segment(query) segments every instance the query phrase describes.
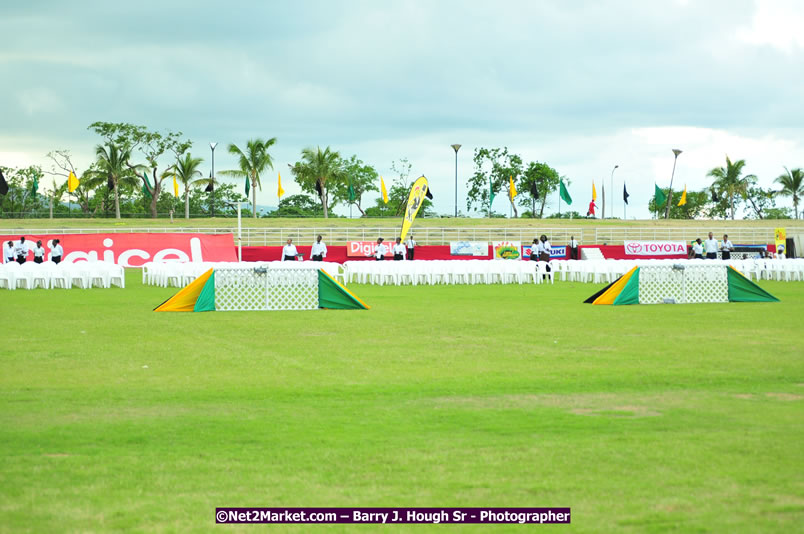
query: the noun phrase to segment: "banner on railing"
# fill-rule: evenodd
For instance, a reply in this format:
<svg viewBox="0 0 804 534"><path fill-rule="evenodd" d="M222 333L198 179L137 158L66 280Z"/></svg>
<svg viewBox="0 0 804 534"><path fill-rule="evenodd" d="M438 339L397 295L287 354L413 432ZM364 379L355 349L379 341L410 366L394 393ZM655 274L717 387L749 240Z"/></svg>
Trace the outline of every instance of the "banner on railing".
<svg viewBox="0 0 804 534"><path fill-rule="evenodd" d="M472 241L452 241L450 244L450 255L455 256L462 256L485 257L489 257L488 242Z"/></svg>
<svg viewBox="0 0 804 534"><path fill-rule="evenodd" d="M148 262L166 263L171 262L237 262L237 256L232 234L209 235L205 234L171 233L105 233L101 234L51 234L43 235L25 234L26 243L30 243L29 248L28 260L33 261L33 249L37 241L41 240L46 250L45 257L50 260L53 239L59 239L64 252L63 261L69 263L84 261L102 261L119 264L125 267L139 267ZM3 242L12 241L19 242L21 235L5 235L0 237Z"/></svg>
<svg viewBox="0 0 804 534"><path fill-rule="evenodd" d="M497 241L492 244L494 253L493 258L498 259L516 260L520 258L521 242L517 241Z"/></svg>
<svg viewBox="0 0 804 534"><path fill-rule="evenodd" d="M566 258L567 254L566 249L568 248L565 246L552 246L551 249L550 259L562 259ZM526 245L523 247L522 260L529 260L530 258L531 249L532 245Z"/></svg>
<svg viewBox="0 0 804 534"><path fill-rule="evenodd" d="M624 250L626 255L648 256L675 256L687 254L687 244L683 241L634 241L626 240L624 243Z"/></svg>

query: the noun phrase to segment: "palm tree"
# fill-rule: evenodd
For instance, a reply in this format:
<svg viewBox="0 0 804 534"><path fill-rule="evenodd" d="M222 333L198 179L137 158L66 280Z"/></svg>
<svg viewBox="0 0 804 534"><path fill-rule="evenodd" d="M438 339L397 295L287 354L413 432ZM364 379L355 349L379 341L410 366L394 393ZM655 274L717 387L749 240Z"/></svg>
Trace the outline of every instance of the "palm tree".
<svg viewBox="0 0 804 534"><path fill-rule="evenodd" d="M238 161L239 169L223 171L221 174L231 176L235 176L245 178L251 181L252 197L253 217L257 219L256 196L256 190L261 187L260 174L267 168L273 169L273 160L267 150L276 143L277 138L271 138L265 141L259 138L247 141L245 152L232 143L228 147L229 153L238 157Z"/></svg>
<svg viewBox="0 0 804 534"><path fill-rule="evenodd" d="M800 168L789 170L785 167L786 174L783 174L776 178L775 182L781 184L782 188L779 194L792 197L794 208L794 215L797 220L799 218L798 205L801 196L804 195L804 171Z"/></svg>
<svg viewBox="0 0 804 534"><path fill-rule="evenodd" d="M174 166L176 178L183 184L184 188L185 219L189 219L189 185L194 182L194 176L203 174L198 169L204 158L193 158L189 152L184 154L184 158L178 158Z"/></svg>
<svg viewBox="0 0 804 534"><path fill-rule="evenodd" d="M727 193L729 199L731 219L734 220L735 216L734 203L734 194L740 194L744 197L748 187L752 180L756 179L756 175L741 176L745 164L745 160L739 160L733 163L727 155L726 158L726 166L712 169L707 175L715 178L712 186L721 194Z"/></svg>
<svg viewBox="0 0 804 534"><path fill-rule="evenodd" d="M107 146L99 145L95 148L98 170L98 174L102 175L113 186L115 205L115 218L120 219L119 185L126 183L135 186L139 182L135 174L136 170L139 166L130 168L127 164L131 156L131 150L109 143Z"/></svg>
<svg viewBox="0 0 804 534"><path fill-rule="evenodd" d="M302 150L302 161L297 163L292 169L295 176L310 187L314 187L318 194L322 205L324 218L328 218L328 208L326 184L328 180L338 178L342 167L340 155L337 151L331 151L329 146L323 152L318 146L315 150L310 147Z"/></svg>

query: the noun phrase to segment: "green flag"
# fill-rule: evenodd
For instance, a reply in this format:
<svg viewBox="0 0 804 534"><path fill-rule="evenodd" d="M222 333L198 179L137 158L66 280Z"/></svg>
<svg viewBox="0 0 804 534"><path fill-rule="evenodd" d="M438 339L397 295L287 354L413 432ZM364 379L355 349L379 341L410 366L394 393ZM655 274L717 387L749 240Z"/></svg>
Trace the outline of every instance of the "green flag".
<svg viewBox="0 0 804 534"><path fill-rule="evenodd" d="M658 208L664 206L666 200L666 196L662 190L655 183L655 206Z"/></svg>
<svg viewBox="0 0 804 534"><path fill-rule="evenodd" d="M356 199L356 195L355 191L351 182L351 180L349 180L348 187L348 195L349 201L353 203Z"/></svg>
<svg viewBox="0 0 804 534"><path fill-rule="evenodd" d="M147 175L144 171L143 175L144 183L142 189L143 195L149 197L147 198L152 198L152 194L149 189L150 185Z"/></svg>
<svg viewBox="0 0 804 534"><path fill-rule="evenodd" d="M31 195L35 197L37 195L38 189L39 178L38 174L34 171L31 187Z"/></svg>
<svg viewBox="0 0 804 534"><path fill-rule="evenodd" d="M560 198L565 201L567 205L571 205L572 203L572 199L567 190L563 182L563 180L560 180Z"/></svg>
<svg viewBox="0 0 804 534"><path fill-rule="evenodd" d="M491 211L491 206L495 197L495 195L492 181L490 176L490 184L489 203L489 208Z"/></svg>
<svg viewBox="0 0 804 534"><path fill-rule="evenodd" d="M251 186L250 183L250 179L248 175L246 176L245 185L245 196L248 198L250 191Z"/></svg>

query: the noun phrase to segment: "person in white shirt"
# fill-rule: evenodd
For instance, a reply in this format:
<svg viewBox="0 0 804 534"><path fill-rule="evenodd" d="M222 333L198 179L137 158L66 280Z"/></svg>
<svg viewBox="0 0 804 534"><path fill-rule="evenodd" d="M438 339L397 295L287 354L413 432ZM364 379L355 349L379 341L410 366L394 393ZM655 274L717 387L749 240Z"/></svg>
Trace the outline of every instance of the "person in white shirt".
<svg viewBox="0 0 804 534"><path fill-rule="evenodd" d="M713 233L709 231L708 238L704 243L704 247L706 255L706 259L717 259L718 244L717 240L713 238Z"/></svg>
<svg viewBox="0 0 804 534"><path fill-rule="evenodd" d="M573 237L572 235L569 243L570 251L570 259L572 259L577 260L579 255L578 254L579 250L578 245L579 245L578 241L574 239L574 235Z"/></svg>
<svg viewBox="0 0 804 534"><path fill-rule="evenodd" d="M693 243L691 253L691 258L699 259L703 259L703 252L704 248L703 248L701 239L697 238L695 242Z"/></svg>
<svg viewBox="0 0 804 534"><path fill-rule="evenodd" d="M539 255L541 244L538 238L534 238L530 249L530 253L529 260L532 261L539 261Z"/></svg>
<svg viewBox="0 0 804 534"><path fill-rule="evenodd" d="M63 254L63 249L58 238L57 240L53 240L51 247L51 261L57 264L61 262Z"/></svg>
<svg viewBox="0 0 804 534"><path fill-rule="evenodd" d="M728 238L728 234L724 234L723 239L721 243L721 254L723 260L729 260L731 251L735 248L732 243Z"/></svg>
<svg viewBox="0 0 804 534"><path fill-rule="evenodd" d="M23 264L26 262L27 256L29 252L29 244L25 242L25 237L21 235L20 241L15 245L14 250L14 255L16 259L19 264Z"/></svg>
<svg viewBox="0 0 804 534"><path fill-rule="evenodd" d="M298 254L297 248L292 243L292 239L289 238L286 245L283 247L282 254L282 261L296 261Z"/></svg>
<svg viewBox="0 0 804 534"><path fill-rule="evenodd" d="M384 238L378 238L377 244L377 248L375 253L375 257L376 261L383 261L384 257L387 252L387 247L383 244Z"/></svg>
<svg viewBox="0 0 804 534"><path fill-rule="evenodd" d="M323 243L321 235L318 235L317 238L316 243L313 244L311 251L311 261L323 261L327 254L327 246Z"/></svg>
<svg viewBox="0 0 804 534"><path fill-rule="evenodd" d="M45 249L42 244L42 240L38 240L36 244L34 251L34 263L40 264L44 262Z"/></svg>
<svg viewBox="0 0 804 534"><path fill-rule="evenodd" d="M14 261L14 245L12 241L8 241L4 246L3 257L5 263L10 263Z"/></svg>
<svg viewBox="0 0 804 534"><path fill-rule="evenodd" d="M406 251L407 249L405 245L401 243L401 239L402 238L398 237L395 244L392 249L393 257L394 261L402 261L406 260Z"/></svg>
<svg viewBox="0 0 804 534"><path fill-rule="evenodd" d="M546 235L542 235L540 239L542 248L541 248L539 257L540 261L550 262L551 253L551 245ZM548 265L548 271L550 270Z"/></svg>
<svg viewBox="0 0 804 534"><path fill-rule="evenodd" d="M406 241L407 259L412 261L414 258L414 251L417 244L413 238L413 234L409 234Z"/></svg>

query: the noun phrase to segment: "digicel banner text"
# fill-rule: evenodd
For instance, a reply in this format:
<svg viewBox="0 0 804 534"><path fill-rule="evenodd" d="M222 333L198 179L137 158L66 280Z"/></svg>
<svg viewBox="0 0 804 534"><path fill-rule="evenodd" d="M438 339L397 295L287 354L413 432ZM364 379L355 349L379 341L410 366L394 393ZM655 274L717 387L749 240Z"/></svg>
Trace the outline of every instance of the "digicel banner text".
<svg viewBox="0 0 804 534"><path fill-rule="evenodd" d="M685 241L630 241L626 240L624 243L624 250L626 255L652 256L687 256L687 247Z"/></svg>
<svg viewBox="0 0 804 534"><path fill-rule="evenodd" d="M29 261L33 260L33 248L39 239L46 249L46 259L50 259L53 239L59 239L64 251L63 261L69 263L84 261L102 261L119 264L125 267L139 267L148 262L237 262L237 257L232 234L213 235L181 233L107 233L103 234L83 234L45 235L25 234L26 243L30 243ZM0 237L3 243L10 241L18 242L21 235L5 235Z"/></svg>
<svg viewBox="0 0 804 534"><path fill-rule="evenodd" d="M347 248L347 257L373 257L376 252L377 246L377 242L373 241L349 241ZM391 255L390 250L393 244L391 243L384 242L389 251L387 255Z"/></svg>

